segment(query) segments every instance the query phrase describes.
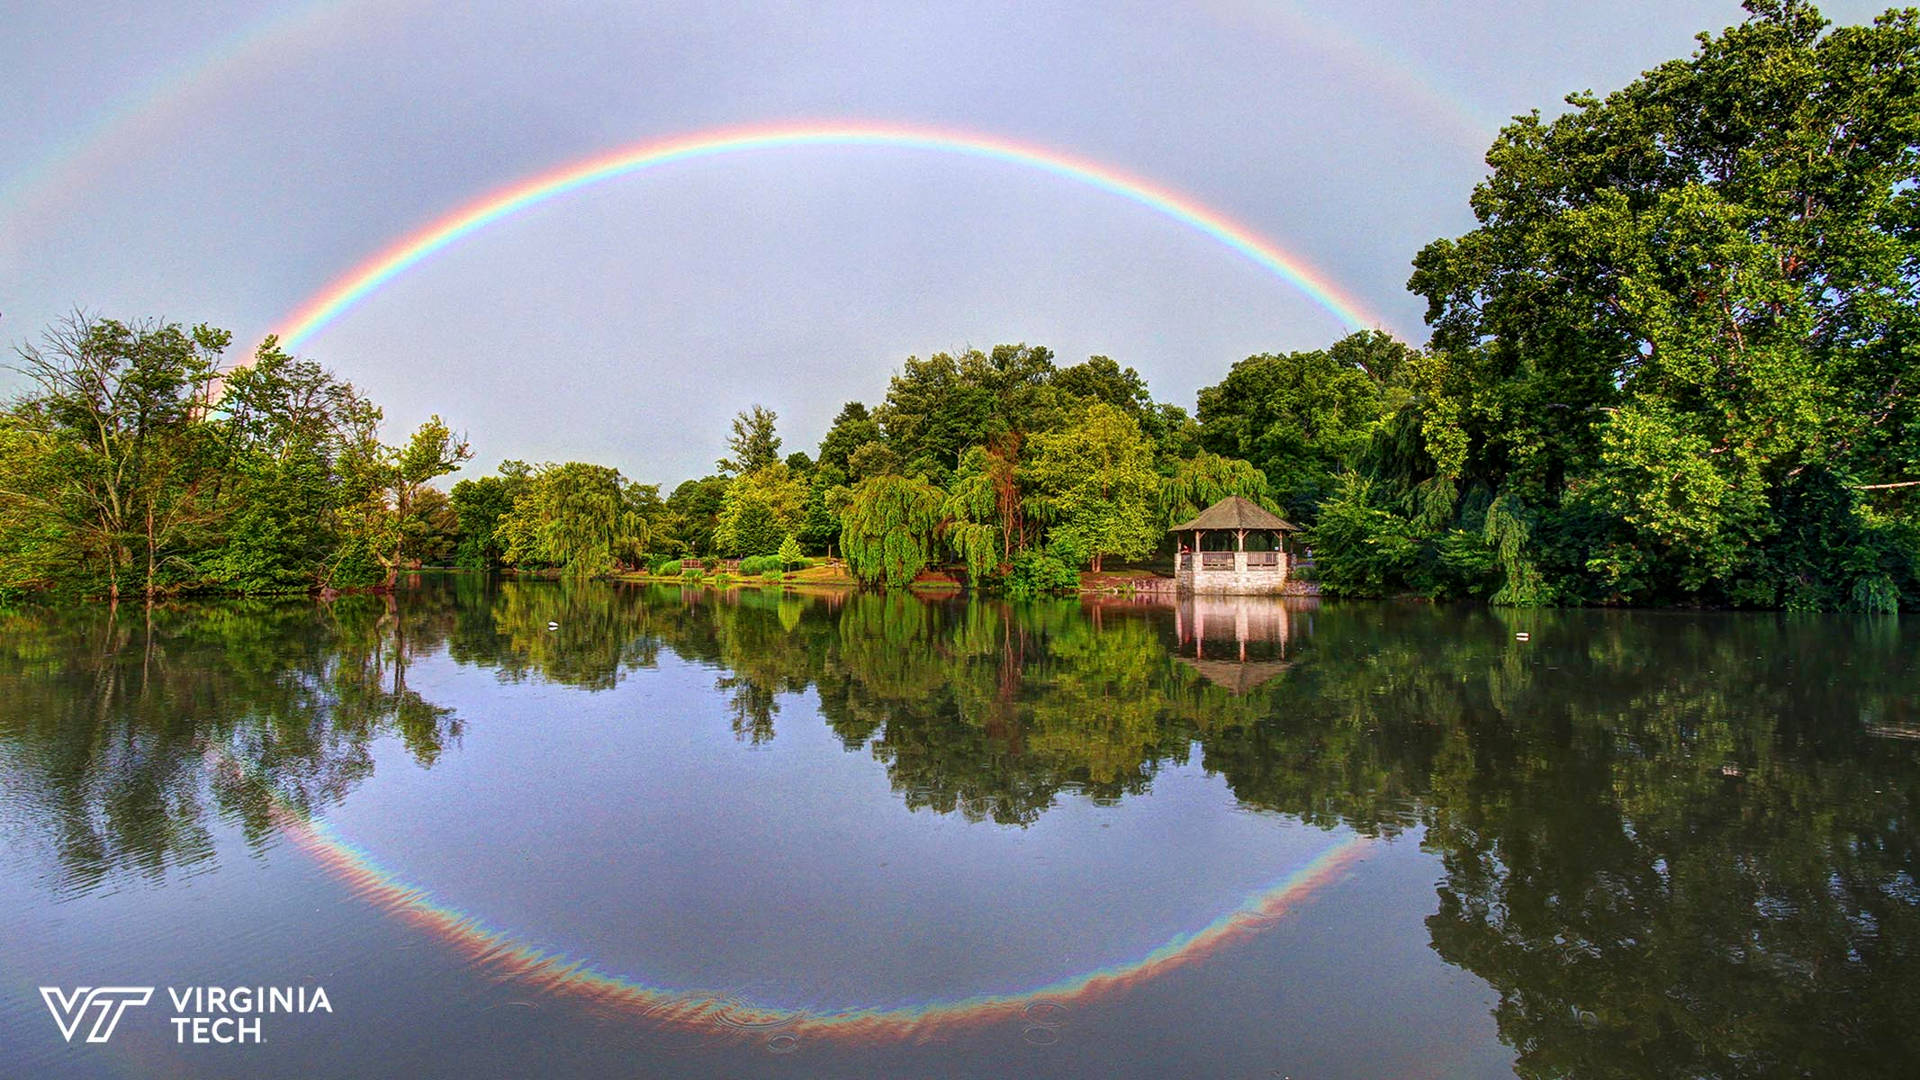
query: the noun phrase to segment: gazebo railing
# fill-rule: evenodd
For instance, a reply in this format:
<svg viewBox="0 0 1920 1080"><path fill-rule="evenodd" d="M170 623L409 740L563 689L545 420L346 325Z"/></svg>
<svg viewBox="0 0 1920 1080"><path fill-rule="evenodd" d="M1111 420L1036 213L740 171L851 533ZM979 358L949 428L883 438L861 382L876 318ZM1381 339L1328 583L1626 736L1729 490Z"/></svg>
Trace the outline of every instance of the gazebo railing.
<svg viewBox="0 0 1920 1080"><path fill-rule="evenodd" d="M1187 552L1179 552L1176 568L1182 573L1203 572L1232 572L1238 570L1247 570L1265 572L1279 572L1285 564L1283 553L1271 551L1252 551L1248 552L1220 551Z"/></svg>

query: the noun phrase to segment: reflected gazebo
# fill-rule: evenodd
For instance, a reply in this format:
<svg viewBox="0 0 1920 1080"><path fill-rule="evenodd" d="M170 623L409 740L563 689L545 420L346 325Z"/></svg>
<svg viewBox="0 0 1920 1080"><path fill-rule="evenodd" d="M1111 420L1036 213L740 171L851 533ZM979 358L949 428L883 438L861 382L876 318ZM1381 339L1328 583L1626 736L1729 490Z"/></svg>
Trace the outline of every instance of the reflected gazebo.
<svg viewBox="0 0 1920 1080"><path fill-rule="evenodd" d="M1176 659L1212 682L1236 694L1245 694L1281 675L1292 664L1286 657L1292 613L1286 603L1276 598L1217 594L1190 593L1182 595L1174 606L1174 620L1177 643Z"/></svg>

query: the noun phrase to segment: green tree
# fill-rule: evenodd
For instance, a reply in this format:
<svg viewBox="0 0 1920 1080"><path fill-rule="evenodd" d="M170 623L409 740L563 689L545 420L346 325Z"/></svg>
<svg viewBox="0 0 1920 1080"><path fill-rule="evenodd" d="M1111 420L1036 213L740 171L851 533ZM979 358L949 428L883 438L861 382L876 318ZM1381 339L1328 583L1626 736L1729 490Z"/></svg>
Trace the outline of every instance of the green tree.
<svg viewBox="0 0 1920 1080"><path fill-rule="evenodd" d="M538 468L510 510L499 519L496 534L504 545L503 562L525 568L554 567L569 575L601 574L637 562L646 549L650 531L649 512L659 513L657 488L628 481L614 468L584 463L571 462Z"/></svg>
<svg viewBox="0 0 1920 1080"><path fill-rule="evenodd" d="M387 451L381 472L385 512L376 516L378 534L387 542L377 547L385 573L384 586L392 587L410 549L419 547L434 530L421 499L431 480L454 472L472 456L465 438L457 437L438 415L433 416L413 432L406 444Z"/></svg>
<svg viewBox="0 0 1920 1080"><path fill-rule="evenodd" d="M1283 354L1259 354L1236 363L1221 383L1201 389L1197 403L1201 446L1214 454L1251 461L1267 479L1273 495L1290 516L1308 523L1330 490L1334 473L1357 465L1373 437L1386 406L1385 384L1366 365L1396 374L1404 348L1381 333L1369 331L1353 335L1329 349Z"/></svg>
<svg viewBox="0 0 1920 1080"><path fill-rule="evenodd" d="M841 513L842 522L841 547L851 573L864 584L898 589L907 587L934 556L937 529L941 525L944 496L940 489L921 479L882 474L862 481L851 489Z"/></svg>
<svg viewBox="0 0 1920 1080"><path fill-rule="evenodd" d="M845 473L849 471L851 455L865 445L878 442L882 439L881 427L863 403L854 401L844 404L820 442L816 462L818 466L831 466Z"/></svg>
<svg viewBox="0 0 1920 1080"><path fill-rule="evenodd" d="M732 433L728 439L730 456L719 461L716 466L722 474L735 477L748 475L778 462L781 440L775 432L777 414L755 403L750 409L737 414L732 423Z"/></svg>
<svg viewBox="0 0 1920 1080"><path fill-rule="evenodd" d="M1159 520L1163 527L1170 527L1190 520L1204 510L1223 499L1238 495L1273 510L1276 506L1263 473L1249 462L1203 452L1192 458L1175 462L1172 476L1165 477L1159 486L1157 508Z"/></svg>
<svg viewBox="0 0 1920 1080"><path fill-rule="evenodd" d="M510 480L502 477L490 476L458 481L450 491L451 506L456 517L457 542L455 560L459 565L475 569L492 569L500 564L505 548L497 533L499 522L512 508L515 502L514 486Z"/></svg>
<svg viewBox="0 0 1920 1080"><path fill-rule="evenodd" d="M1122 410L1101 401L1086 405L1072 423L1058 431L1038 434L1031 441L1031 453L1021 470L1033 489L1028 502L1040 519L1048 523L1050 539L1087 558L1093 572L1100 572L1104 556L1135 560L1149 554L1162 536L1154 505L1161 483L1152 468L1152 448L1141 434L1138 424Z"/></svg>
<svg viewBox="0 0 1920 1080"><path fill-rule="evenodd" d="M196 538L218 520L226 508L217 494L221 447L206 417L219 357L232 335L212 327L150 322L131 324L76 313L47 332L41 343L19 349L20 367L36 390L14 401L5 414L9 471L0 478L0 498L11 504L13 521L39 516L48 524L27 529L35 544L57 541L117 599L131 578L150 599L161 587L163 572L188 565L185 556Z"/></svg>
<svg viewBox="0 0 1920 1080"><path fill-rule="evenodd" d="M706 555L715 551L714 539L729 482L726 476L709 476L683 482L675 488L666 501L668 533L671 539L691 554Z"/></svg>
<svg viewBox="0 0 1920 1080"><path fill-rule="evenodd" d="M1576 93L1560 118L1522 117L1504 129L1487 157L1493 173L1473 194L1476 230L1428 245L1417 257L1411 287L1427 298L1438 358L1414 379L1422 435L1438 475L1464 498L1476 487L1494 492L1527 534L1515 553L1542 576L1542 588L1570 599L1889 607L1916 602L1915 496L1920 490L1920 408L1910 390L1920 376L1913 267L1920 264L1920 178L1913 129L1920 119L1920 15L1905 10L1830 32L1814 7L1798 0L1750 2L1750 18L1605 98Z"/></svg>
<svg viewBox="0 0 1920 1080"><path fill-rule="evenodd" d="M805 482L783 462L773 462L751 473L735 478L726 489L718 515L713 542L715 550L728 555L765 555L774 553L784 538L803 526L807 509L807 488Z"/></svg>

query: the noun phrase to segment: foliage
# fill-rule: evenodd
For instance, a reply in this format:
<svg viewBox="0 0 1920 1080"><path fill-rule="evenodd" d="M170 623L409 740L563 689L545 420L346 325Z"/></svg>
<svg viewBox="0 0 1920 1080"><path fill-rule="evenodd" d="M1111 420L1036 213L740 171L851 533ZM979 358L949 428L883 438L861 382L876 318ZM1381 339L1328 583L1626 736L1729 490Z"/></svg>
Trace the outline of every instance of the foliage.
<svg viewBox="0 0 1920 1080"><path fill-rule="evenodd" d="M666 501L668 538L690 554L709 555L716 551L714 539L729 480L723 476L710 476L684 482L676 487Z"/></svg>
<svg viewBox="0 0 1920 1080"><path fill-rule="evenodd" d="M807 563L797 539L794 535L790 534L782 542L777 553L779 569L788 570L795 570L804 568Z"/></svg>
<svg viewBox="0 0 1920 1080"><path fill-rule="evenodd" d="M1240 496L1272 510L1278 505L1270 495L1265 475L1249 462L1204 452L1194 457L1176 462L1172 475L1163 479L1158 490L1157 513L1160 524L1167 528L1192 520L1207 508L1226 498Z"/></svg>
<svg viewBox="0 0 1920 1080"><path fill-rule="evenodd" d="M918 478L885 475L867 478L852 488L842 518L841 546L851 573L864 585L882 584L895 589L907 587L932 558L936 531L941 522L942 492L931 484Z"/></svg>
<svg viewBox="0 0 1920 1080"><path fill-rule="evenodd" d="M1136 560L1151 552L1163 534L1153 510L1160 483L1152 468L1152 450L1133 418L1118 408L1100 401L1085 405L1065 428L1033 436L1031 455L1021 469L1033 488L1027 503L1037 517L1048 523L1055 544L1065 544L1085 556L1096 573L1107 555Z"/></svg>
<svg viewBox="0 0 1920 1080"><path fill-rule="evenodd" d="M1235 364L1223 382L1199 391L1198 406L1201 445L1211 453L1252 462L1271 486L1271 498L1294 520L1311 523L1337 472L1358 465L1385 411L1388 381L1401 373L1408 349L1380 331L1363 331L1350 336L1328 349L1284 354L1259 354Z"/></svg>
<svg viewBox="0 0 1920 1080"><path fill-rule="evenodd" d="M497 533L505 547L503 562L521 568L554 567L569 575L604 574L621 565L636 565L643 556L651 529L648 512L658 513L657 487L627 481L617 470L604 466L573 462L543 465L528 478L526 489L499 523Z"/></svg>
<svg viewBox="0 0 1920 1080"><path fill-rule="evenodd" d="M1474 191L1475 231L1428 245L1417 257L1411 287L1428 299L1433 348L1398 365L1405 392L1361 463L1378 482L1366 516L1349 504L1335 532L1367 539L1316 546L1322 577L1386 589L1413 586L1421 568L1477 546L1492 556L1496 603L1694 603L1886 610L1920 602L1920 555L1910 541L1920 520L1920 409L1909 390L1920 376L1920 355L1906 345L1920 324L1912 282L1920 262L1920 152L1910 134L1920 122L1920 14L1892 11L1870 26L1833 29L1800 0L1750 3L1750 18L1605 98L1578 93L1560 118L1521 117L1503 131L1488 155L1493 174ZM1398 550L1411 542L1416 555L1342 568L1342 559Z"/></svg>
<svg viewBox="0 0 1920 1080"><path fill-rule="evenodd" d="M777 550L782 541L805 524L808 490L803 480L784 462L773 462L747 474L736 477L726 488L717 517L713 538L713 551L727 555L770 554Z"/></svg>
<svg viewBox="0 0 1920 1080"><path fill-rule="evenodd" d="M497 533L499 522L512 508L519 489L524 487L524 474L519 484L506 476L462 480L453 485L449 496L456 519L457 545L455 559L458 565L473 569L493 569L501 564L506 547ZM503 463L502 472L506 470L510 463Z"/></svg>
<svg viewBox="0 0 1920 1080"><path fill-rule="evenodd" d="M732 422L732 433L728 440L730 456L717 462L717 468L723 474L731 476L745 476L780 462L779 451L781 440L775 432L777 414L755 403L750 410L739 413Z"/></svg>

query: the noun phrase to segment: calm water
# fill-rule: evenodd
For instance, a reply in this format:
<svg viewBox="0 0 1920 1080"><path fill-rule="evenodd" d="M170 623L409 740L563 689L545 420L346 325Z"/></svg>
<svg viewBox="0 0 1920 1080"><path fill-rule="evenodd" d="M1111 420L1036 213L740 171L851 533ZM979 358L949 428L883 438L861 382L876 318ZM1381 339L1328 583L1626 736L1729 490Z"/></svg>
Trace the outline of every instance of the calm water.
<svg viewBox="0 0 1920 1080"><path fill-rule="evenodd" d="M1894 620L1691 614L1529 613L1382 605L984 603L426 578L398 597L0 615L0 1075L67 1077L1163 1076L1328 1077L1911 1075L1920 1049L1920 902L1913 814L1920 791L1920 631ZM155 987L100 1044L85 1041L109 994L64 1039L40 987ZM235 1013L170 997L191 987L324 989L329 1009ZM258 1027L259 1044L179 1043L242 1022Z"/></svg>

